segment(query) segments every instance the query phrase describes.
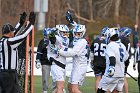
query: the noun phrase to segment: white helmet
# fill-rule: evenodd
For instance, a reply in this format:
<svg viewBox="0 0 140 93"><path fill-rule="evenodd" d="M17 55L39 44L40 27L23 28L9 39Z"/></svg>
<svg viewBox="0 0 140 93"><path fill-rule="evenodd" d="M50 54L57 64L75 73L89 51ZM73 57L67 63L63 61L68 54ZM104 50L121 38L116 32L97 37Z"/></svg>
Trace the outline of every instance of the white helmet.
<svg viewBox="0 0 140 93"><path fill-rule="evenodd" d="M85 25L78 24L72 29L73 31L73 36L76 38L83 38L85 34L86 30ZM76 33L79 33L79 36L76 35Z"/></svg>
<svg viewBox="0 0 140 93"><path fill-rule="evenodd" d="M68 37L69 27L68 29L67 25L61 24L57 25L56 24L56 28L58 29L58 35L65 38L66 37Z"/></svg>
<svg viewBox="0 0 140 93"><path fill-rule="evenodd" d="M109 28L109 31L107 33L106 42L109 43L111 37L115 35L118 35L119 38L119 30L116 28Z"/></svg>

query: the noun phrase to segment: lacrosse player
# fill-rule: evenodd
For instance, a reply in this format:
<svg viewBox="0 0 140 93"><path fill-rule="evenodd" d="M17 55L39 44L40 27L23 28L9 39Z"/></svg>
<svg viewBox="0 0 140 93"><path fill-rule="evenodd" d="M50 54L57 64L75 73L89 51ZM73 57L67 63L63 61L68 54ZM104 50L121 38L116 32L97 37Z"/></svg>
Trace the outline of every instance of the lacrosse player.
<svg viewBox="0 0 140 93"><path fill-rule="evenodd" d="M108 44L106 47L105 55L106 57L106 69L104 74L101 80L100 80L98 88L97 93L104 93L109 90L111 93L114 89L115 90L117 91L115 92L122 93L122 91L124 84L124 71L125 67L124 62L125 61L127 60L129 55L124 44L121 43L119 39L119 33L118 29L114 28L109 28L109 30L107 34L106 40Z"/></svg>
<svg viewBox="0 0 140 93"><path fill-rule="evenodd" d="M129 54L129 58L125 61L125 74L124 87L124 92L127 93L128 93L128 84L126 78L127 69L129 65L130 53L131 55L130 48L131 50L130 42L129 38L132 31L133 30L127 27L122 27L124 28L120 28L119 31L121 33L120 36L121 42L125 45L126 49L127 50Z"/></svg>
<svg viewBox="0 0 140 93"><path fill-rule="evenodd" d="M48 54L47 55L49 60L50 60L51 63L52 61L51 70L52 78L54 83L56 83L56 87L54 89L53 93L63 93L64 86L66 74L66 69L65 71L66 63L66 57L62 56L60 56L57 52L58 48L63 47L67 47L68 49L69 42L68 35L69 29L66 25L60 24L61 25L56 25L56 28L52 28L51 30L47 32L49 40L49 45L47 46L48 52L47 50ZM57 32L57 36L56 34Z"/></svg>
<svg viewBox="0 0 140 93"><path fill-rule="evenodd" d="M47 48L49 41L47 37L46 30L51 30L51 28L45 28L43 31L44 38L42 39L41 40L38 45L37 50L36 61L35 62L36 64L35 65L37 69L41 68L42 66L42 88L43 86L42 90L43 88L43 93L48 93L49 83L50 74L51 68L51 62L49 62L47 55Z"/></svg>
<svg viewBox="0 0 140 93"><path fill-rule="evenodd" d="M73 47L71 48L64 48L66 49L61 48L59 51L59 53L61 56L72 57L73 57L73 61L72 63L73 65L71 74L68 83L69 81L68 88L69 92L72 93L81 93L81 91L79 89L79 85L83 85L82 84L84 80L84 78L86 74L87 68L87 64L88 64L87 62L88 44L84 37L86 30L85 25L78 24L72 29L73 31L73 38L74 36L73 43Z"/></svg>
<svg viewBox="0 0 140 93"><path fill-rule="evenodd" d="M108 27L106 27L102 29L101 34L101 35L94 39L92 44L90 48L91 49L91 53L93 57L93 60L91 60L92 69L94 70L95 78L96 78L95 89L97 93L98 85L98 84L102 77L105 71L106 66L106 62L105 55L106 44L105 40L106 32L108 29Z"/></svg>

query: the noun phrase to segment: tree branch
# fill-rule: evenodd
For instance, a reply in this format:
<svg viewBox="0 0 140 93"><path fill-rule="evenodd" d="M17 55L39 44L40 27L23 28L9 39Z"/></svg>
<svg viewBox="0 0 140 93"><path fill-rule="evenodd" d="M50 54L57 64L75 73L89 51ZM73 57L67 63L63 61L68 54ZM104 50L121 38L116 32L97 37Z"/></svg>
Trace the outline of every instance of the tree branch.
<svg viewBox="0 0 140 93"><path fill-rule="evenodd" d="M86 18L79 16L76 12L70 5L71 4L67 3L68 8L72 11L74 12L74 14L77 18L87 22L95 22L95 20L90 20Z"/></svg>

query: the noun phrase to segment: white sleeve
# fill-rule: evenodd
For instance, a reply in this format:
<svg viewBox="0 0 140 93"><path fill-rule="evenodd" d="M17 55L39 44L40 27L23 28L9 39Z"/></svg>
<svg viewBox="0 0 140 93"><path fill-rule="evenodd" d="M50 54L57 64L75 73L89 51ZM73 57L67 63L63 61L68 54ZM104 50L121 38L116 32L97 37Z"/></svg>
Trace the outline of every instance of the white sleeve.
<svg viewBox="0 0 140 93"><path fill-rule="evenodd" d="M83 39L82 42L80 41L76 43L76 46L75 44L73 48L69 48L67 49L69 50L65 51L61 49L60 48L59 54L63 56L69 57L76 56L76 55L79 56L83 51L86 47L87 43L87 41L86 43Z"/></svg>

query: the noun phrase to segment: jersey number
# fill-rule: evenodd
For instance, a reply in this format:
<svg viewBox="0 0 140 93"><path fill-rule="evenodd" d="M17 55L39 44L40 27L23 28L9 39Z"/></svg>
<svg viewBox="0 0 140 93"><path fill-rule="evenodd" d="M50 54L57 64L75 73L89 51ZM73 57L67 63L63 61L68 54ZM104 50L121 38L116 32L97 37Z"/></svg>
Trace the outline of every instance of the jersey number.
<svg viewBox="0 0 140 93"><path fill-rule="evenodd" d="M100 47L99 47L99 44L98 43L94 43L94 54L95 56L99 56L100 55L100 56L105 56L105 52L104 51L106 49L106 44L100 44ZM99 53L98 53L99 50ZM100 48L100 49L99 49Z"/></svg>
<svg viewBox="0 0 140 93"><path fill-rule="evenodd" d="M124 51L123 48L119 48L120 54L120 62L123 62L124 55Z"/></svg>

